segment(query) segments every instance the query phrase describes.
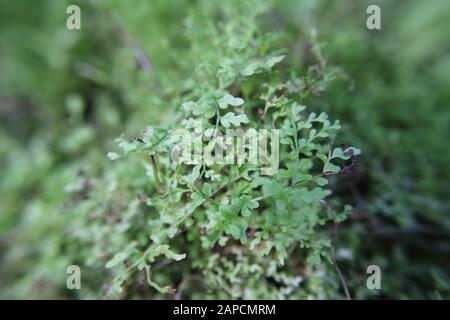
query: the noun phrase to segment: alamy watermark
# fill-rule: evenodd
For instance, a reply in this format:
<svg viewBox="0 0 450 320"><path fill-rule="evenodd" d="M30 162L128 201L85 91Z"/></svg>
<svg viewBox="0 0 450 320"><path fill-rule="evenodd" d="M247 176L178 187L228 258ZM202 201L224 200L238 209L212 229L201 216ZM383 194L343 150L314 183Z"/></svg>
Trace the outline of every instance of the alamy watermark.
<svg viewBox="0 0 450 320"><path fill-rule="evenodd" d="M66 13L69 15L66 20L66 25L67 29L72 30L81 30L81 8L77 5L69 5L66 9ZM366 13L370 15L366 18L366 27L370 30L381 30L381 8L377 5L369 5L366 10Z"/></svg>
<svg viewBox="0 0 450 320"><path fill-rule="evenodd" d="M366 273L371 275L367 278L366 284L367 288L371 290L377 290L381 289L381 268L377 265L371 265L367 267Z"/></svg>
<svg viewBox="0 0 450 320"><path fill-rule="evenodd" d="M369 5L366 10L366 13L369 14L369 15L366 21L366 25L369 30L380 30L381 28L381 10L379 6L377 5Z"/></svg>
<svg viewBox="0 0 450 320"><path fill-rule="evenodd" d="M66 270L66 273L70 276L68 276L66 281L66 285L69 290L75 290L73 289L80 290L81 288L81 270L79 266L75 265L69 265Z"/></svg>
<svg viewBox="0 0 450 320"><path fill-rule="evenodd" d="M204 164L207 166L212 166L216 164L247 164L261 165L261 175L273 175L278 172L279 166L280 129L255 129L251 128L246 130L240 129L226 129L225 135L217 128L211 128L203 129L201 121L195 121L193 130L183 129L176 129L172 135L171 139L175 145L171 153L172 161L178 164L182 163L187 164Z"/></svg>

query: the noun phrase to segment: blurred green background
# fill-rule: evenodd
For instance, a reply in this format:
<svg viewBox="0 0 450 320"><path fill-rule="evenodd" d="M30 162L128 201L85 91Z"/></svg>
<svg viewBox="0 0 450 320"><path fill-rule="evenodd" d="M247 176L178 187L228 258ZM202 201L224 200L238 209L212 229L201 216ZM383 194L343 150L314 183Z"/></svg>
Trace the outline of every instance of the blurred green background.
<svg viewBox="0 0 450 320"><path fill-rule="evenodd" d="M98 298L104 271L93 268L88 272L93 284L83 294L75 295L65 289L65 267L83 256L87 243L68 243L64 241L68 227L75 229L81 223L70 205L71 192L85 173L108 181L111 164L105 156L121 133L131 136L146 125L167 123L178 104L166 102L169 96L184 89L178 85L202 61L201 48L212 45L213 39L202 37L201 29L196 37L186 36L185 26L193 19L215 19L195 14L210 6L218 6L220 1L66 1L48 0L32 1L0 1L0 298ZM343 201L354 204L355 214L340 228L339 246L344 251L340 263L354 298L449 299L450 277L450 153L448 147L450 136L450 6L449 0L333 1L280 0L271 2L269 10L260 21L264 31L283 34L280 41L287 50L287 65L294 70L301 70L308 59L304 49L310 44L311 30L317 30L317 40L329 65L338 66L345 76L331 85L323 96L309 99L308 105L315 110L325 111L344 125L338 141L363 149L363 156L357 170L337 184L334 191ZM365 289L366 267L372 264L381 265L383 289L375 293ZM69 4L78 4L82 11L82 30L67 30L66 25L66 9ZM365 25L369 3L381 6L381 30L368 30ZM127 167L117 169L120 175L127 176ZM104 245L113 251L114 243Z"/></svg>

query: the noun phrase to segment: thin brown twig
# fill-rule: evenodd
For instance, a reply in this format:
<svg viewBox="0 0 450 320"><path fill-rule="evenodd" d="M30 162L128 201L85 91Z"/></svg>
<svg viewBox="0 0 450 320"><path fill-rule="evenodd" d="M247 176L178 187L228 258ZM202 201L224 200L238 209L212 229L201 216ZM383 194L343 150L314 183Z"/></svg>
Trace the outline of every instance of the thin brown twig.
<svg viewBox="0 0 450 320"><path fill-rule="evenodd" d="M337 241L338 231L338 226L335 217L333 217L334 228L334 232L333 239L331 243L331 252L333 265L337 273L344 291L347 300L352 300L352 299L347 283L343 274L341 271L337 262L336 255L336 249L335 245ZM327 211L331 213L333 211L332 210L328 204L323 200L321 200L321 203L325 206Z"/></svg>
<svg viewBox="0 0 450 320"><path fill-rule="evenodd" d="M151 73L154 69L153 65L150 60L148 56L135 38L131 36L119 22L118 20L112 17L113 22L115 26L118 30L122 40L126 45L132 49L135 58L141 69L147 72Z"/></svg>
<svg viewBox="0 0 450 320"><path fill-rule="evenodd" d="M123 29L121 29L123 37L122 35L123 40L133 51L136 60L141 68L147 72L149 72L153 71L153 66L148 57L144 51L139 45L136 40Z"/></svg>

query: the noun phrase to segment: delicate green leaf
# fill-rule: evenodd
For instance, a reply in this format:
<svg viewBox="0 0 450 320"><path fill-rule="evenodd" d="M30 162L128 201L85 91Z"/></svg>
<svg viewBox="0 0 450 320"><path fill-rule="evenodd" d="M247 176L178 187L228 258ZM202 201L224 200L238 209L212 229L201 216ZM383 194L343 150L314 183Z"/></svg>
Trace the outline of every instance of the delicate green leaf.
<svg viewBox="0 0 450 320"><path fill-rule="evenodd" d="M129 254L125 252L122 252L118 253L110 260L106 263L106 268L111 268L116 266L126 260Z"/></svg>
<svg viewBox="0 0 450 320"><path fill-rule="evenodd" d="M223 97L218 100L219 107L222 109L224 109L228 107L229 105L234 106L239 106L243 104L244 102L244 100L240 98L233 97L233 96L227 93Z"/></svg>

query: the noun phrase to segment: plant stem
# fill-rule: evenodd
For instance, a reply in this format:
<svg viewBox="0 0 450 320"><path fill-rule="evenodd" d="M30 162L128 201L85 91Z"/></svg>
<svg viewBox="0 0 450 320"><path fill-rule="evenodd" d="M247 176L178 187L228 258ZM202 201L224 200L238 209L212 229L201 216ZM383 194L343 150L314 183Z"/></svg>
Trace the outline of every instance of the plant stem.
<svg viewBox="0 0 450 320"><path fill-rule="evenodd" d="M156 184L159 190L162 187L161 182L158 171L157 164L154 154L150 156L151 160L151 163Z"/></svg>

